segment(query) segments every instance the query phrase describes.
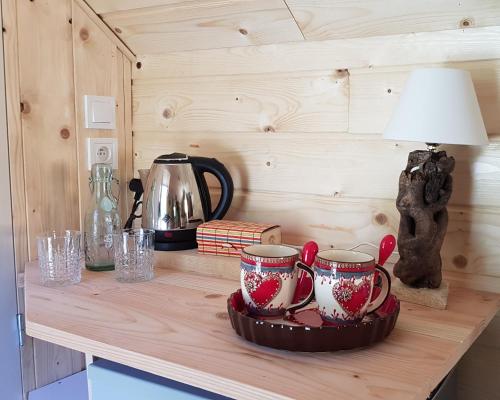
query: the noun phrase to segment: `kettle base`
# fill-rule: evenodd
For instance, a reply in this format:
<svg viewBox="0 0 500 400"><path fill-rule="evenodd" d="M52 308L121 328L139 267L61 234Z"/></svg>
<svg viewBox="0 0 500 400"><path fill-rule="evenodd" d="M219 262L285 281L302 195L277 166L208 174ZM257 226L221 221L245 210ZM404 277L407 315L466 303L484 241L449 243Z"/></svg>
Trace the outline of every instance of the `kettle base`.
<svg viewBox="0 0 500 400"><path fill-rule="evenodd" d="M198 247L196 241L194 242L190 241L187 241L183 242L156 242L154 246L155 251L179 251L184 250L193 249Z"/></svg>
<svg viewBox="0 0 500 400"><path fill-rule="evenodd" d="M196 231L198 230L195 228L191 228L187 229L182 229L167 231L155 230L155 242L154 246L155 250L160 251L176 251L192 249L197 248Z"/></svg>

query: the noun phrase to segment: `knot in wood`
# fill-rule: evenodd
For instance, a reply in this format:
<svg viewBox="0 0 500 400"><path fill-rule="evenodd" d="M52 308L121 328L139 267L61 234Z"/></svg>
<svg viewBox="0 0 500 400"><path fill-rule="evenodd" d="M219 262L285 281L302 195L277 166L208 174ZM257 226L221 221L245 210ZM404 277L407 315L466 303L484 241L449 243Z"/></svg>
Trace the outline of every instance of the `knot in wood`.
<svg viewBox="0 0 500 400"><path fill-rule="evenodd" d="M217 313L216 314L216 318L222 320L229 320L229 316L227 312L219 312Z"/></svg>
<svg viewBox="0 0 500 400"><path fill-rule="evenodd" d="M386 215L382 213L378 213L375 217L375 221L380 225L382 225L386 224L388 219Z"/></svg>
<svg viewBox="0 0 500 400"><path fill-rule="evenodd" d="M60 132L60 135L62 139L68 139L70 137L70 133L69 129L65 128L62 128Z"/></svg>
<svg viewBox="0 0 500 400"><path fill-rule="evenodd" d="M452 260L452 261L456 268L463 269L467 266L468 262L467 258L465 256L461 255L456 255Z"/></svg>
<svg viewBox="0 0 500 400"><path fill-rule="evenodd" d="M165 109L162 114L165 119L167 119L171 118L173 114L171 110L169 109Z"/></svg>
<svg viewBox="0 0 500 400"><path fill-rule="evenodd" d="M246 29L242 28L239 29L240 34L245 35L249 34L248 33L248 31Z"/></svg>
<svg viewBox="0 0 500 400"><path fill-rule="evenodd" d="M210 299L214 299L219 298L224 296L220 294L208 294L204 296L206 297L204 298Z"/></svg>
<svg viewBox="0 0 500 400"><path fill-rule="evenodd" d="M268 133L271 132L275 132L275 128L272 126L268 126L270 125L264 127L264 132Z"/></svg>
<svg viewBox="0 0 500 400"><path fill-rule="evenodd" d="M79 34L80 37L82 41L86 41L88 40L90 36L89 31L85 28L81 28Z"/></svg>
<svg viewBox="0 0 500 400"><path fill-rule="evenodd" d="M345 78L348 76L349 76L349 71L346 67L346 69L336 69L334 74L336 78L340 79Z"/></svg>
<svg viewBox="0 0 500 400"><path fill-rule="evenodd" d="M465 18L460 21L459 26L461 28L469 28L473 26L474 24L472 19L470 18Z"/></svg>
<svg viewBox="0 0 500 400"><path fill-rule="evenodd" d="M30 104L26 101L22 101L20 104L20 107L21 113L25 114L29 114L31 110Z"/></svg>

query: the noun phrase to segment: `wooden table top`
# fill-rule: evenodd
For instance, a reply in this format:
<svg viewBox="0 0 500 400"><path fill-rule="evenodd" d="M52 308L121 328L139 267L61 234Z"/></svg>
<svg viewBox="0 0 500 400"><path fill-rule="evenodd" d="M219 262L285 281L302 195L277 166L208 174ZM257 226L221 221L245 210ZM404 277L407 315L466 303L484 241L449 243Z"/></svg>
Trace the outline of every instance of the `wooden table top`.
<svg viewBox="0 0 500 400"><path fill-rule="evenodd" d="M385 341L370 348L333 353L296 353L265 348L247 342L236 335L232 328L226 312L226 299L239 285L238 281L157 268L154 281L132 284L121 284L114 280L113 273L84 271L81 284L60 288L47 288L40 285L37 263L30 263L26 269L26 331L31 336L238 399L320 399L326 397L340 399L424 399L458 361L490 321L498 309L500 295L451 287L447 310L442 311L402 302L400 317L393 332ZM212 259L217 263L218 257L198 256Z"/></svg>

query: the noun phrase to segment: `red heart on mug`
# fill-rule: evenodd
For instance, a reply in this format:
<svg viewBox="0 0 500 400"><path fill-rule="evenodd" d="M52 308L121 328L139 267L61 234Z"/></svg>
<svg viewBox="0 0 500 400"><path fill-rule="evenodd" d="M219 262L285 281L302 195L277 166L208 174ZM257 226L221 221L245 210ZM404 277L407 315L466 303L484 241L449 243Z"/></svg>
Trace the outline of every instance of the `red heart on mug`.
<svg viewBox="0 0 500 400"><path fill-rule="evenodd" d="M259 307L264 307L272 301L278 294L281 288L281 279L278 274L273 274L263 277L261 275L254 272L246 272L244 278L245 287L253 302Z"/></svg>
<svg viewBox="0 0 500 400"><path fill-rule="evenodd" d="M369 298L371 287L370 282L364 279L358 284L354 283L354 278L349 279L344 279L338 282L333 286L332 291L334 297L344 311L352 315L358 313L367 302Z"/></svg>

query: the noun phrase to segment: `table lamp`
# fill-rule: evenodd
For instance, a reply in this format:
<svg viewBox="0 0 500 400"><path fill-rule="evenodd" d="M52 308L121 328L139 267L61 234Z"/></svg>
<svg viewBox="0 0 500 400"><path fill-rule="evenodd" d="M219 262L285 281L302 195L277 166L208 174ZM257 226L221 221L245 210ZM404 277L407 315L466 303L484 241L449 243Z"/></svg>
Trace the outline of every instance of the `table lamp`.
<svg viewBox="0 0 500 400"><path fill-rule="evenodd" d="M452 191L452 179L451 174L454 168L455 160L444 151L438 151L438 145L443 144L472 145L484 145L488 143L488 138L471 78L470 73L464 70L447 68L427 68L415 70L410 74L393 115L383 134L385 139L425 142L428 149L412 151L409 155L406 169L402 171L399 180L399 190L396 205L401 217L398 235L398 247L400 257L394 268L394 274L406 285L417 288L438 288L442 281L441 270L442 263L440 252L447 228L448 218L446 207Z"/></svg>

